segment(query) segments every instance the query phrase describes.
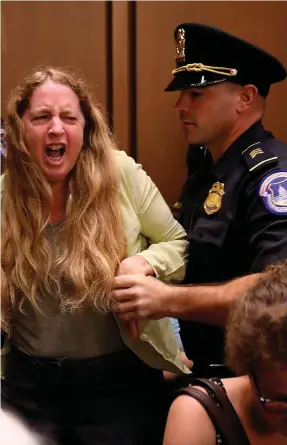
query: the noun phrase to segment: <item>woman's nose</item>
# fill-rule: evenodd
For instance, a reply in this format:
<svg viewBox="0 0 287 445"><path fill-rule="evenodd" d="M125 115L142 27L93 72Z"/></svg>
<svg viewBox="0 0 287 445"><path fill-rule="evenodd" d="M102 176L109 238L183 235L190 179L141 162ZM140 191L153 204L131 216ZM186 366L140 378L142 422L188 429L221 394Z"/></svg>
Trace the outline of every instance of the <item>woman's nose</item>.
<svg viewBox="0 0 287 445"><path fill-rule="evenodd" d="M51 124L49 129L48 132L50 134L62 134L64 131L63 124L60 118L56 117L53 117L52 121L51 119Z"/></svg>

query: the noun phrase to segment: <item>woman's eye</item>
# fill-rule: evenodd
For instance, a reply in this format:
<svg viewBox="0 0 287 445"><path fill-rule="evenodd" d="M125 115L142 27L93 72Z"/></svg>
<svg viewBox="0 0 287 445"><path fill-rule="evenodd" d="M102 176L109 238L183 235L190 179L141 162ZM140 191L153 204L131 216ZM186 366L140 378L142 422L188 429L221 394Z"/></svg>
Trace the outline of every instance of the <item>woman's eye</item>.
<svg viewBox="0 0 287 445"><path fill-rule="evenodd" d="M43 114L43 115L36 116L34 119L35 120L43 120L48 118L48 115Z"/></svg>
<svg viewBox="0 0 287 445"><path fill-rule="evenodd" d="M72 121L70 122L76 121L76 117L72 116L64 116L63 118L68 121Z"/></svg>

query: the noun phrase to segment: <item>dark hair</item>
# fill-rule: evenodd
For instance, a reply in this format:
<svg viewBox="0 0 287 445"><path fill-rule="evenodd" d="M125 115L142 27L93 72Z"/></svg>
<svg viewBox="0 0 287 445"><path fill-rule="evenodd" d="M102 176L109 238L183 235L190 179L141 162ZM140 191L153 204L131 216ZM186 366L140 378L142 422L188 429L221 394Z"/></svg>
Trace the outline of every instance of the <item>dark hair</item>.
<svg viewBox="0 0 287 445"><path fill-rule="evenodd" d="M247 374L252 370L258 370L263 363L270 362L274 365L287 365L287 262L270 266L263 275L253 287L249 289L245 295L237 300L229 315L226 331L226 352L227 362L232 369L238 374Z"/></svg>

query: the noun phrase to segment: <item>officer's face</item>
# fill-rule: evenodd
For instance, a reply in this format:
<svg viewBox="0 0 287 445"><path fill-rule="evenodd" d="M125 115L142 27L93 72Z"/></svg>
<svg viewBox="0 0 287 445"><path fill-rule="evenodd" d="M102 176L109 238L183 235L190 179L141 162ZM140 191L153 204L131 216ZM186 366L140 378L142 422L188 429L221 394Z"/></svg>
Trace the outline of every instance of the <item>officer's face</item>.
<svg viewBox="0 0 287 445"><path fill-rule="evenodd" d="M240 98L238 86L224 81L223 83L203 88L194 88L182 91L174 107L179 111L180 119L182 123L186 134L187 140L190 144L201 144L206 146L211 149L213 145L224 144L225 140L228 139L230 134L235 126L238 116L236 109Z"/></svg>

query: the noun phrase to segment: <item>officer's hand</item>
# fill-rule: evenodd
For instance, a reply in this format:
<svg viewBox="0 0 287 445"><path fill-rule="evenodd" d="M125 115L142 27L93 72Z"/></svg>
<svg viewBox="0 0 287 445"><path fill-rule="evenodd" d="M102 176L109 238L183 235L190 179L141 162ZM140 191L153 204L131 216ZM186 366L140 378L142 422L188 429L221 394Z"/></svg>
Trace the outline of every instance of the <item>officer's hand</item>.
<svg viewBox="0 0 287 445"><path fill-rule="evenodd" d="M147 275L153 275L154 273L153 269L149 264L142 256L138 255L134 255L124 259L120 264L117 272L117 276L124 275L140 274ZM122 324L123 329L127 331L131 337L136 338L140 338L140 327L138 319L131 319L127 320L124 314L120 315L119 313L119 318Z"/></svg>
<svg viewBox="0 0 287 445"><path fill-rule="evenodd" d="M169 301L172 297L172 287L163 283L151 276L135 275L123 275L115 278L115 289L112 293L112 297L116 302L114 313L123 314L126 320L139 319L159 319L168 316Z"/></svg>

